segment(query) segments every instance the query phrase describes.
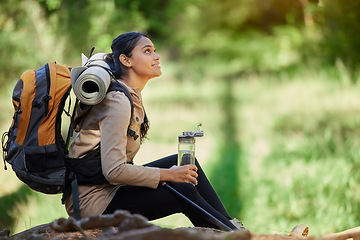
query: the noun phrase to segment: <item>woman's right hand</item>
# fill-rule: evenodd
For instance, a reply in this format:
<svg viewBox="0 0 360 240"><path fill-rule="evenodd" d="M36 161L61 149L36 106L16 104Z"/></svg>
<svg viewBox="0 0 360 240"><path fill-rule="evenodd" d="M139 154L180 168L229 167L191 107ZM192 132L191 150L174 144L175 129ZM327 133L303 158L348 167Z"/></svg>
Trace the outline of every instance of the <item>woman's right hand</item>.
<svg viewBox="0 0 360 240"><path fill-rule="evenodd" d="M198 184L197 179L198 174L197 173L197 169L196 165L192 164L187 165L179 166L174 165L169 169L160 169L160 181L180 182L191 183L195 184L196 185Z"/></svg>

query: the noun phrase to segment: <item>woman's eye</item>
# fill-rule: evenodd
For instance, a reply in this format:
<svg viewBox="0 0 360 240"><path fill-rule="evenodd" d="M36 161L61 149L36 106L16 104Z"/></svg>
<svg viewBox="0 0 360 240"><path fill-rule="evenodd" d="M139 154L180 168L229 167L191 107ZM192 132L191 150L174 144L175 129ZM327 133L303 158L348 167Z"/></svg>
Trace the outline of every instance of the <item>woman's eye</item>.
<svg viewBox="0 0 360 240"><path fill-rule="evenodd" d="M150 53L152 51L150 49L146 49L145 52L146 53Z"/></svg>

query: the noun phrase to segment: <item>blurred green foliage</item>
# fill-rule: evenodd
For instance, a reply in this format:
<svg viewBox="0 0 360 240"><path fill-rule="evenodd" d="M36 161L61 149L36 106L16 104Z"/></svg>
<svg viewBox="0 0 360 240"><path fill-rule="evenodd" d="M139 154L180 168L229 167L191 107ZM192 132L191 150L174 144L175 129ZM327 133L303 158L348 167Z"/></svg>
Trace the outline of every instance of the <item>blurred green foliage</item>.
<svg viewBox="0 0 360 240"><path fill-rule="evenodd" d="M342 64L338 62L341 62L348 68L353 81L359 80L357 75L359 69L360 47L359 43L360 39L360 35L355 33L360 32L360 14L358 10L360 7L360 1L348 1L345 3L340 0L324 0L324 6L319 13L318 22L319 30L322 35L321 45L320 49L322 53L324 62L332 64Z"/></svg>
<svg viewBox="0 0 360 240"><path fill-rule="evenodd" d="M324 7L320 7L310 1L304 6L300 0L270 0L266 1L256 0L226 1L180 0L170 1L152 0L148 2L124 0L105 0L101 1L87 0L74 1L70 0L20 0L15 4L10 0L5 0L1 2L0 33L1 54L0 67L0 84L6 83L9 79L13 79L26 68L33 68L49 60L55 60L72 65L79 64L79 56L81 52L88 53L94 45L98 52L108 51L111 40L121 32L134 30L147 32L157 45L167 50L167 56L172 60L187 59L207 59L225 65L240 65L234 74L238 74L244 71L277 71L292 65L308 63L321 65L325 62L331 64L341 61L350 72L352 81L356 81L358 66L358 40L359 22L358 1L351 0L344 4L340 1L333 0L323 1ZM255 44L257 39L263 39L264 45ZM201 63L197 63L200 69L209 70Z"/></svg>
<svg viewBox="0 0 360 240"><path fill-rule="evenodd" d="M184 130L191 130L201 121L204 126L206 144L206 163L204 167L230 214L242 220L248 229L258 233L285 233L300 222L309 225L311 234L320 235L360 225L359 218L359 196L360 179L358 175L360 151L359 132L360 127L358 91L360 42L359 30L360 16L358 0L348 0L345 5L339 0L322 0L320 6L314 0L303 6L299 0L191 0L151 0L147 1L129 0L38 0L3 0L0 4L0 100L7 103L0 106L1 129L6 130L11 120L11 88L24 70L36 67L53 60L73 66L80 65L80 52L88 53L94 45L96 52L109 52L112 39L122 32L135 30L149 33L161 56L164 76L149 83L143 95L151 123L149 144L159 144L176 150L176 136ZM10 184L0 185L0 229L6 227L15 232L66 215L59 198L40 195L15 184L20 182L8 172L0 175L0 180Z"/></svg>

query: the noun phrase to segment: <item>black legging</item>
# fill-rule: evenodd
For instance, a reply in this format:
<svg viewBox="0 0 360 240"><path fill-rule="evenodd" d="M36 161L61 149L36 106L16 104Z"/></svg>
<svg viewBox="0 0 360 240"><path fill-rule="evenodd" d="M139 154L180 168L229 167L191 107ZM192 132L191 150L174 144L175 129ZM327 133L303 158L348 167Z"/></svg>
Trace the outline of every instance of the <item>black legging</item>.
<svg viewBox="0 0 360 240"><path fill-rule="evenodd" d="M128 185L120 187L104 212L104 214L112 213L116 210L120 209L143 215L149 220L153 220L168 216L177 213L182 213L187 216L194 226L199 227L209 227L219 229L219 227L213 223L202 213L199 210L192 206L168 189L160 185L155 189L144 187L130 186ZM198 169L198 185L195 186L188 183L167 183L179 192L194 202L223 223L232 229L237 229L229 220L231 219L200 166L196 160L196 165ZM145 166L164 168L169 168L177 164L177 155L172 155L144 165Z"/></svg>

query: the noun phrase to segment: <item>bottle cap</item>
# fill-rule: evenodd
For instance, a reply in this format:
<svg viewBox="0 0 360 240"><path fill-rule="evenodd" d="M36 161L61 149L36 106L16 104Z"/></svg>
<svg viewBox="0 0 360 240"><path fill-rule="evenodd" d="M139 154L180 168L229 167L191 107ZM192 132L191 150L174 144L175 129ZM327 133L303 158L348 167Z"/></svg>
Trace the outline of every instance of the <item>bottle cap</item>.
<svg viewBox="0 0 360 240"><path fill-rule="evenodd" d="M201 128L202 124L200 123L198 126L198 130L194 131L195 132L190 131L186 131L181 135L179 135L179 138L187 138L202 137L204 136L204 133L202 129Z"/></svg>

